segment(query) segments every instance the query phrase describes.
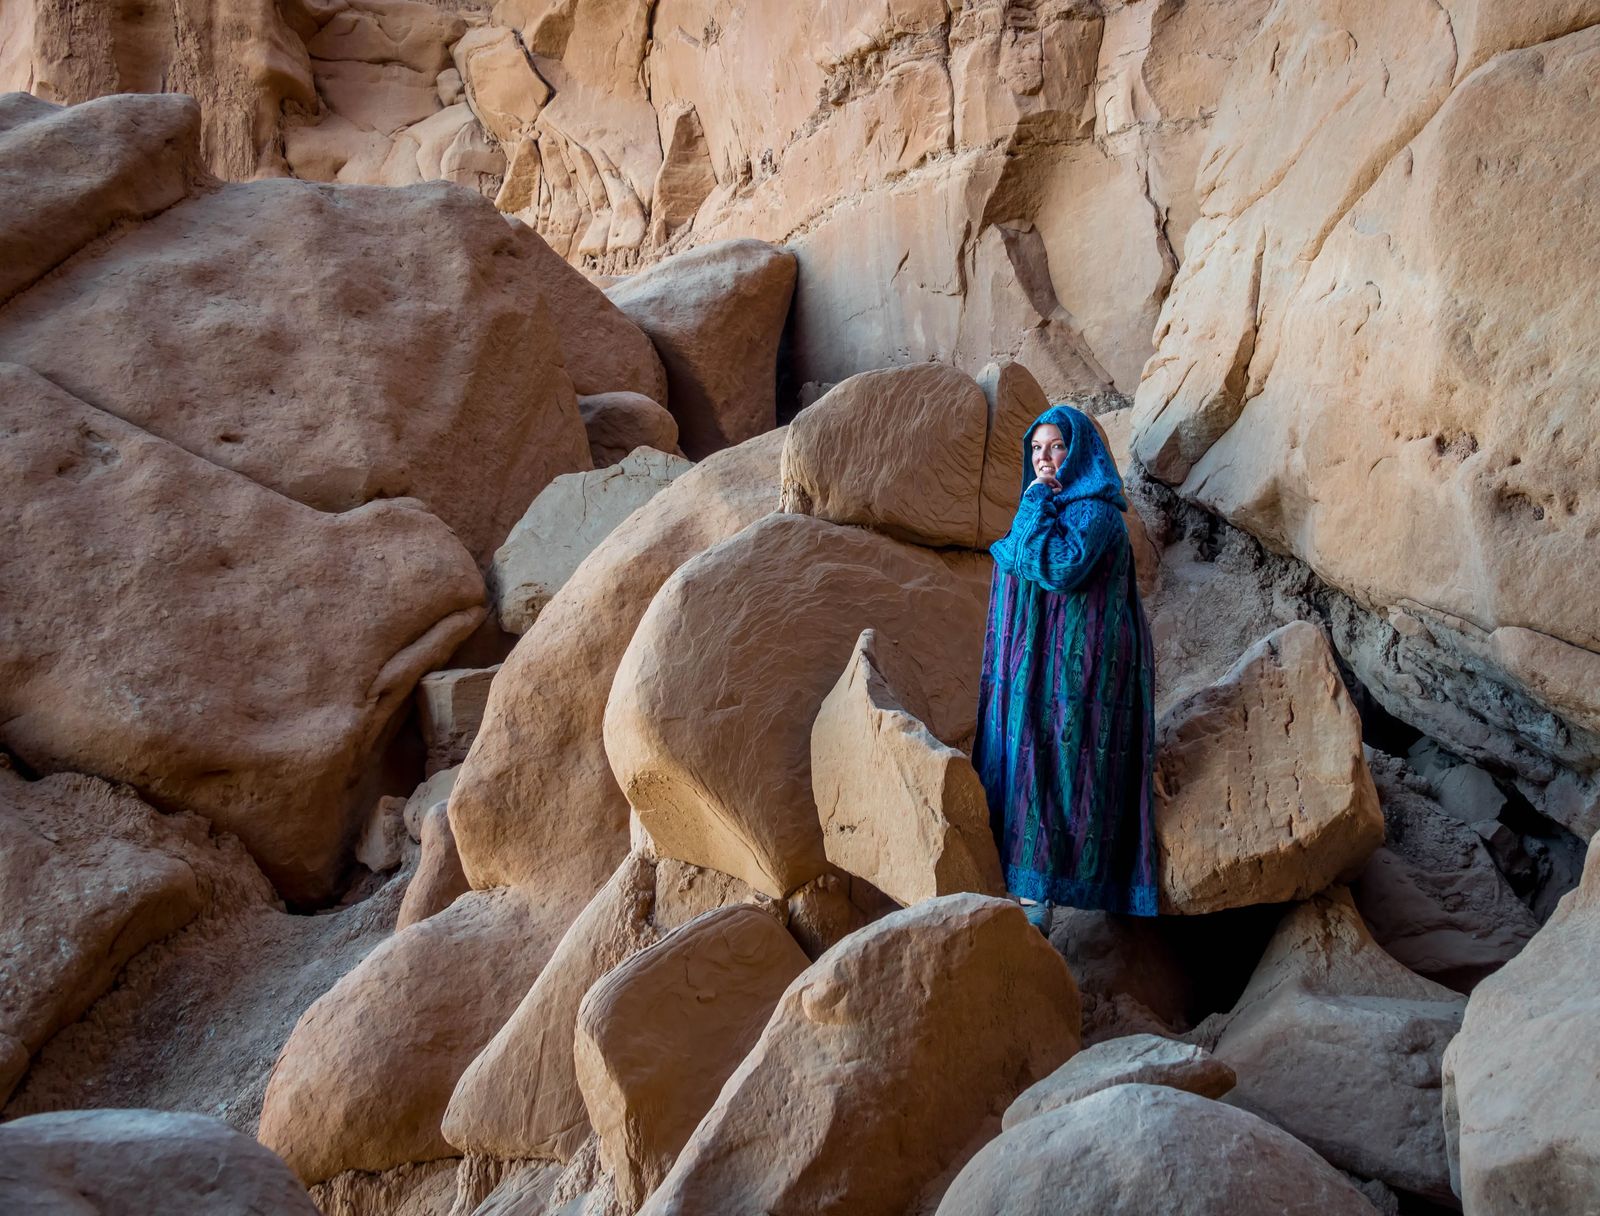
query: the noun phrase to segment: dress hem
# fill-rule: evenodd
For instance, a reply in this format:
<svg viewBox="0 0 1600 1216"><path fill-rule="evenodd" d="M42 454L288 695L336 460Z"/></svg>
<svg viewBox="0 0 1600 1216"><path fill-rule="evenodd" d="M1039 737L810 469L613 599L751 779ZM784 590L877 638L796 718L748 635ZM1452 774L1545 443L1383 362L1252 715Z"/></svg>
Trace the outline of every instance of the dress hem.
<svg viewBox="0 0 1600 1216"><path fill-rule="evenodd" d="M1137 916L1152 917L1159 915L1159 893L1155 886L1131 886L1122 884L1090 882L1076 879L1050 879L1040 872L1008 865L1004 871L1008 891L1016 897L1084 909L1101 910Z"/></svg>

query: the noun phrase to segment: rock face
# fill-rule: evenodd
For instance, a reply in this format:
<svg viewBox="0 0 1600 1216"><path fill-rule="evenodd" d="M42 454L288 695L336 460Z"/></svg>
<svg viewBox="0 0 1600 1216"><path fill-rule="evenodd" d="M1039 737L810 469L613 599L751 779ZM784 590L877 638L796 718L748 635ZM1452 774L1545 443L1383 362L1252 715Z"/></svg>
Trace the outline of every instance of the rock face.
<svg viewBox="0 0 1600 1216"><path fill-rule="evenodd" d="M983 389L964 373L937 363L863 373L846 380L795 418L783 455L784 509L837 523L864 525L918 545L984 548L1008 530L1020 489L1021 438L1027 426L1048 404L1027 370L1016 364L987 369Z"/></svg>
<svg viewBox="0 0 1600 1216"><path fill-rule="evenodd" d="M953 1165L988 1117L997 1116L1018 1091L1060 1065L1078 1046L1078 1001L1070 973L1014 903L959 894L897 912L853 934L790 985L756 1044L725 1085L663 1183L641 1210L642 1216L714 1211L850 1213L866 1216L904 1212L925 1183Z"/></svg>
<svg viewBox="0 0 1600 1216"><path fill-rule="evenodd" d="M92 778L66 774L25 782L0 760L0 1106L10 1094L32 1055L60 1028L76 1019L111 985L126 962L147 945L182 927L198 914L201 898L194 871L161 845L184 830L123 789Z"/></svg>
<svg viewBox="0 0 1600 1216"><path fill-rule="evenodd" d="M614 466L558 477L540 493L494 555L490 573L491 592L502 628L519 635L527 632L542 609L595 547L621 522L692 465L685 459L647 448L634 451Z"/></svg>
<svg viewBox="0 0 1600 1216"><path fill-rule="evenodd" d="M1157 350L1137 393L1135 450L1153 473L1315 571L1416 638L1417 659L1398 663L1383 651L1351 653L1353 666L1386 707L1467 757L1515 772L1535 804L1585 837L1600 826L1600 707L1592 696L1600 663L1600 621L1571 580L1587 569L1597 510L1592 412L1598 363L1583 287L1600 269L1592 171L1571 173L1572 158L1589 140L1588 106L1600 13L1591 2L1496 13L1417 2L1377 12L1358 4L1273 9L1229 77L1195 189L1205 203L1155 333ZM1281 115L1262 138L1262 114ZM1276 48L1302 48L1288 64Z"/></svg>
<svg viewBox="0 0 1600 1216"><path fill-rule="evenodd" d="M619 463L638 447L645 447L680 456L678 424L669 411L650 398L632 392L616 392L579 397L579 409L589 437L591 457L597 470Z"/></svg>
<svg viewBox="0 0 1600 1216"><path fill-rule="evenodd" d="M966 755L939 742L913 713L908 712L877 666L875 631L864 629L843 673L820 707L811 731L811 775L827 861L863 879L906 906L931 897L968 891L991 895L1005 894L983 786Z"/></svg>
<svg viewBox="0 0 1600 1216"><path fill-rule="evenodd" d="M810 725L864 627L875 627L888 639L915 638L920 649L942 656L938 665L924 670L921 717L936 740L967 742L975 729L976 690L987 596L988 558L975 555L949 558L872 533L801 516L777 515L758 521L678 569L653 599L619 665L605 713L605 747L617 780L662 854L730 873L774 897L782 897L824 872L827 864L811 784Z"/></svg>
<svg viewBox="0 0 1600 1216"><path fill-rule="evenodd" d="M1198 692L1170 710L1158 731L1157 830L1163 901L1168 912L1193 913L1308 897L1339 879L1352 876L1383 841L1383 818L1362 751L1360 720L1339 677L1328 644L1316 626L1293 621L1253 646L1217 684Z"/></svg>
<svg viewBox="0 0 1600 1216"><path fill-rule="evenodd" d="M459 896L471 889L462 868L449 822L446 802L433 803L423 815L420 831L420 856L416 870L408 883L395 926L397 932L446 908Z"/></svg>
<svg viewBox="0 0 1600 1216"><path fill-rule="evenodd" d="M1452 1181L1467 1212L1493 1214L1523 1211L1584 1211L1594 1204L1594 1179L1600 1166L1600 1134L1594 1098L1600 1007L1596 960L1600 958L1600 851L1591 843L1582 880L1521 954L1475 988L1458 1035L1444 1054L1444 1114Z"/></svg>
<svg viewBox="0 0 1600 1216"><path fill-rule="evenodd" d="M1403 968L1372 941L1346 892L1338 890L1302 905L1285 917L1234 1010L1199 1026L1193 1034L1236 1072L1239 1083L1226 1100L1283 1127L1340 1168L1437 1201L1451 1200L1440 1111L1440 1059L1460 1025L1464 998Z"/></svg>
<svg viewBox="0 0 1600 1216"><path fill-rule="evenodd" d="M465 873L477 888L521 882L535 886L546 905L571 920L609 876L628 851L628 803L610 776L600 728L613 673L652 597L675 567L773 509L777 503L777 467L784 435L775 432L705 461L654 498L628 528L613 532L578 568L512 652L496 681L480 734L451 794L450 815Z"/></svg>
<svg viewBox="0 0 1600 1216"><path fill-rule="evenodd" d="M1007 1130L1028 1119L1039 1117L1106 1089L1122 1084L1159 1085L1217 1099L1235 1086L1234 1070L1200 1047L1155 1035L1141 1034L1115 1038L1085 1048L1050 1075L1023 1092L1004 1113L1002 1127Z"/></svg>
<svg viewBox="0 0 1600 1216"><path fill-rule="evenodd" d="M444 910L387 939L305 1012L285 1046L269 1082L259 1128L260 1141L280 1154L306 1183L319 1183L347 1170L375 1171L456 1155L439 1128L453 1089L468 1064L507 1018L548 959L555 935L534 900L519 891L464 894Z"/></svg>
<svg viewBox="0 0 1600 1216"><path fill-rule="evenodd" d="M1253 1115L1180 1090L1155 1085L1129 1084L1109 1088L1036 1118L1026 1119L984 1147L961 1171L938 1208L940 1216L1318 1216L1374 1216L1376 1210L1354 1186L1305 1145Z"/></svg>
<svg viewBox="0 0 1600 1216"><path fill-rule="evenodd" d="M0 1125L0 1209L23 1216L93 1212L109 1216L140 1216L161 1211L193 1213L197 1216L279 1216L317 1216L318 1209L291 1171L269 1150L217 1119L197 1114L143 1110L93 1110L34 1115Z"/></svg>
<svg viewBox="0 0 1600 1216"><path fill-rule="evenodd" d="M618 1198L634 1210L657 1188L725 1082L756 1041L784 990L809 964L804 954L774 917L754 907L738 906L706 912L605 975L586 994L579 1012L575 1050L577 1076L590 1122L600 1137L601 1160L614 1177Z"/></svg>
<svg viewBox="0 0 1600 1216"><path fill-rule="evenodd" d="M749 239L714 243L674 257L608 288L608 296L653 341L667 371L668 393L665 402L677 422L683 452L696 460L776 427L776 365L778 349L795 284L796 262L792 253Z"/></svg>
<svg viewBox="0 0 1600 1216"><path fill-rule="evenodd" d="M420 673L438 666L482 617L480 580L470 556L439 520L403 502L373 503L333 516L299 504L82 402L22 367L0 365L0 418L10 437L0 453L0 500L15 526L0 565L0 616L18 623L0 646L0 740L36 771L77 770L126 781L160 805L196 811L241 837L285 896L297 901L325 898L337 878L371 792L361 782ZM377 606L346 620L350 604Z"/></svg>

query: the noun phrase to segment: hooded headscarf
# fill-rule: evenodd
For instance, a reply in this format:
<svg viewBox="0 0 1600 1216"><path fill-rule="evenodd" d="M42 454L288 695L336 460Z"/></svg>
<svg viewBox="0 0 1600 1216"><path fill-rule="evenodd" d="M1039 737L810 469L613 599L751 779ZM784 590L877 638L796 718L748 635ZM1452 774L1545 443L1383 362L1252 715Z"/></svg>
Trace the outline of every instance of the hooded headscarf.
<svg viewBox="0 0 1600 1216"><path fill-rule="evenodd" d="M1083 580L1108 546L1124 535L1120 514L1127 508L1121 478L1092 418L1069 405L1058 404L1045 411L1029 427L1021 439L1023 493L1009 533L989 547L999 569L1055 592L1071 590ZM1056 474L1062 490L1053 493L1035 482L1030 445L1034 431L1046 423L1058 427L1068 448Z"/></svg>
<svg viewBox="0 0 1600 1216"><path fill-rule="evenodd" d="M1120 475L1094 421L1087 415L1070 405L1058 404L1051 407L1034 420L1021 439L1023 491L1035 480L1030 447L1033 434L1041 425L1054 425L1059 429L1068 449L1056 475L1063 488L1056 497L1069 499L1088 498L1103 498L1121 511L1128 509Z"/></svg>

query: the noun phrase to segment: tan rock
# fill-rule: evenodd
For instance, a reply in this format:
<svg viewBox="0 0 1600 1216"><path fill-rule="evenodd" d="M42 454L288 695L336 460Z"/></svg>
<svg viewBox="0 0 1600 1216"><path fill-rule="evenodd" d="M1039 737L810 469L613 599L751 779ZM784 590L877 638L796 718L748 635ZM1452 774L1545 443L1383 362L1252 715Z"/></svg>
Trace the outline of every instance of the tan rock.
<svg viewBox="0 0 1600 1216"><path fill-rule="evenodd" d="M1056 907L1051 914L1050 942L1063 955L1077 982L1082 1003L1084 1044L1097 1044L1106 1040L1145 1034L1172 1035L1188 1027L1198 985L1185 960L1200 960L1201 977L1208 975L1229 950L1212 948L1212 942L1173 941L1171 920L1122 916L1097 910ZM1234 929L1220 930L1233 939L1238 936Z"/></svg>
<svg viewBox="0 0 1600 1216"><path fill-rule="evenodd" d="M695 460L776 427L776 357L797 275L793 254L752 239L711 244L677 256L611 287L606 294L652 339L666 367L669 394L664 401L678 422L683 451Z"/></svg>
<svg viewBox="0 0 1600 1216"><path fill-rule="evenodd" d="M240 1213L272 1213L284 1216L317 1216L318 1209L284 1162L254 1140L214 1118L198 1114L149 1110L90 1110L39 1114L0 1125L0 1208L20 1215L92 1211L107 1216L137 1216L158 1211L180 1211L198 1216L236 1216Z"/></svg>
<svg viewBox="0 0 1600 1216"><path fill-rule="evenodd" d="M1007 1131L1027 1119L1036 1118L1119 1084L1161 1085L1211 1098L1220 1098L1236 1084L1233 1070L1201 1047L1156 1035L1136 1034L1107 1040L1083 1049L1055 1071L1023 1092L1006 1110L1001 1124Z"/></svg>
<svg viewBox="0 0 1600 1216"><path fill-rule="evenodd" d="M587 467L588 445L564 363L564 344L549 321L569 273L535 235L509 227L486 201L438 184L396 192L265 180L198 195L75 260L9 306L0 320L0 358L27 365L73 394L208 459L322 511L342 511L382 497L415 497L451 526L475 555L486 559L542 486L558 473ZM462 331L437 324L446 312ZM550 288L537 267L551 265Z"/></svg>
<svg viewBox="0 0 1600 1216"><path fill-rule="evenodd" d="M406 830L413 840L420 842L422 834L422 823L427 812L436 804L447 801L459 771L459 767L442 770L427 778L413 792L407 800L404 812Z"/></svg>
<svg viewBox="0 0 1600 1216"><path fill-rule="evenodd" d="M65 0L34 0L7 7L5 48L0 53L0 90L25 89L55 103L76 104L113 94L188 93L199 103L205 164L220 177L237 180L283 172L278 150L279 121L286 102L313 108L317 103L305 48L293 27L295 5L280 6L255 0L174 0L157 20L149 11L112 5L83 9Z"/></svg>
<svg viewBox="0 0 1600 1216"><path fill-rule="evenodd" d="M371 1172L457 1154L439 1130L452 1091L465 1068L510 1014L549 958L559 926L535 898L512 889L464 894L444 910L388 938L305 1012L286 1044L269 1080L258 1133L262 1142L280 1154L306 1183L322 1182L351 1168Z"/></svg>
<svg viewBox="0 0 1600 1216"><path fill-rule="evenodd" d="M938 655L923 669L921 718L934 738L954 746L969 742L975 730L976 688L988 587L987 556L947 557L870 532L797 515L778 515L756 522L676 571L652 600L617 669L604 719L606 751L619 784L663 855L725 871L778 898L823 873L827 863L811 785L811 724L863 628L874 627L889 637L915 638L919 656Z"/></svg>
<svg viewBox="0 0 1600 1216"><path fill-rule="evenodd" d="M1066 967L1012 902L958 894L899 911L852 935L791 983L753 1049L733 1073L661 1186L640 1210L644 1216L713 1211L897 1213L907 1210L925 1184L951 1166L1019 1090L1058 1066L1078 1048L1078 996Z"/></svg>
<svg viewBox="0 0 1600 1216"><path fill-rule="evenodd" d="M575 1050L577 1077L589 1118L600 1138L600 1159L614 1177L618 1198L635 1210L657 1188L725 1082L756 1041L784 990L809 965L806 957L774 916L752 906L735 906L706 912L603 976L586 994L579 1012Z"/></svg>
<svg viewBox="0 0 1600 1216"><path fill-rule="evenodd" d="M580 911L628 852L628 804L609 772L601 731L606 698L619 660L658 587L678 565L777 506L777 467L784 435L777 432L715 457L680 477L647 504L629 528L614 531L578 568L513 651L495 684L483 726L451 796L450 816L466 874L476 887L522 882L533 885L551 908L561 907L568 921Z"/></svg>
<svg viewBox="0 0 1600 1216"><path fill-rule="evenodd" d="M7 202L5 223L0 226L0 302L11 298L118 224L145 220L187 197L200 176L200 110L191 98L147 97L99 100L79 107L60 108L23 93L0 96L0 190Z"/></svg>
<svg viewBox="0 0 1600 1216"><path fill-rule="evenodd" d="M529 131L552 94L551 90L530 61L512 30L494 25L481 25L471 30L453 46L453 56L472 110L495 139L508 144Z"/></svg>
<svg viewBox="0 0 1600 1216"><path fill-rule="evenodd" d="M1357 871L1383 840L1383 818L1362 751L1360 721L1334 665L1332 653L1319 629L1305 622L1291 622L1249 649L1222 679L1170 709L1158 732L1156 824L1163 902L1168 911L1190 914L1246 905L1304 898Z"/></svg>
<svg viewBox="0 0 1600 1216"><path fill-rule="evenodd" d="M470 889L461 864L449 823L446 802L434 802L424 815L421 825L421 855L415 872L409 880L395 925L396 932L442 911Z"/></svg>
<svg viewBox="0 0 1600 1216"><path fill-rule="evenodd" d="M494 556L489 576L496 612L504 630L519 635L527 632L541 611L589 554L620 524L691 466L687 460L648 448L638 448L619 463L590 472L571 474L556 478L531 505Z"/></svg>
<svg viewBox="0 0 1600 1216"><path fill-rule="evenodd" d="M481 581L468 554L440 521L405 503L374 503L336 516L314 511L81 402L24 368L0 366L0 415L8 432L0 494L17 526L0 565L0 615L19 624L0 649L0 740L36 771L81 770L128 782L161 805L195 811L239 835L288 899L313 902L329 894L376 789L366 783L371 764L421 673L439 665L481 618ZM351 604L368 606L348 620Z"/></svg>
<svg viewBox="0 0 1600 1216"><path fill-rule="evenodd" d="M1284 918L1234 1010L1205 1023L1193 1034L1236 1072L1238 1084L1226 1100L1277 1124L1341 1168L1444 1203L1451 1198L1440 1109L1440 1058L1460 1025L1464 998L1405 969L1373 942L1345 890L1338 888L1296 908Z"/></svg>
<svg viewBox="0 0 1600 1216"><path fill-rule="evenodd" d="M417 687L418 725L427 749L427 772L430 777L443 770L457 766L464 760L481 724L491 685L501 665L485 668L457 668L431 672L420 680Z"/></svg>
<svg viewBox="0 0 1600 1216"><path fill-rule="evenodd" d="M658 228L653 234L656 243L664 243L680 228L693 221L701 206L716 186L716 177L704 131L694 107L689 102L668 103L659 113L663 159L652 189L652 220Z"/></svg>
<svg viewBox="0 0 1600 1216"><path fill-rule="evenodd" d="M1404 673L1375 660L1357 671L1389 709L1472 758L1518 773L1534 801L1586 837L1598 825L1595 678L1600 622L1579 586L1592 564L1597 446L1587 439L1597 376L1585 289L1600 265L1590 175L1570 172L1591 134L1587 114L1600 10L1593 3L1510 7L1416 2L1377 11L1349 3L1318 11L1275 7L1234 71L1197 184L1204 208L1156 333L1157 349L1138 392L1135 447L1152 472L1279 551L1291 552L1368 608L1403 613L1441 642L1431 661ZM1581 798L1562 794L1568 782L1588 787ZM1304 48L1286 63L1276 47Z"/></svg>
<svg viewBox="0 0 1600 1216"><path fill-rule="evenodd" d="M551 1158L567 1162L591 1133L574 1065L574 1028L585 992L604 974L657 939L651 920L655 883L654 865L640 855L631 853L571 925L550 960L509 1018L463 1073L453 1093L443 1123L444 1136L457 1150L502 1158Z"/></svg>
<svg viewBox="0 0 1600 1216"><path fill-rule="evenodd" d="M436 113L442 107L437 92L435 74L418 70L397 62L377 63L313 60L311 66L317 92L327 109L350 122L359 129L390 137Z"/></svg>
<svg viewBox="0 0 1600 1216"><path fill-rule="evenodd" d="M1376 1210L1355 1186L1305 1145L1258 1117L1191 1093L1159 1085L1117 1085L1042 1116L1023 1121L981 1149L951 1185L938 1209L942 1216L1256 1216L1373 1216Z"/></svg>
<svg viewBox="0 0 1600 1216"><path fill-rule="evenodd" d="M344 0L306 42L306 49L314 59L355 61L367 63L398 63L419 72L437 74L451 64L449 48L466 33L466 22L457 14L417 0Z"/></svg>
<svg viewBox="0 0 1600 1216"><path fill-rule="evenodd" d="M1037 385L1021 365L990 366L982 387L958 370L934 363L864 373L843 382L795 418L785 450L783 472L786 509L839 523L865 525L916 544L981 548L1006 532L1021 488L1017 461L1025 428L1047 405Z"/></svg>
<svg viewBox="0 0 1600 1216"><path fill-rule="evenodd" d="M1445 1052L1443 1066L1443 1109L1452 1184L1467 1212L1493 1214L1535 1210L1580 1212L1593 1205L1595 1172L1600 1168L1600 1135L1594 1099L1600 1006L1596 999L1597 918L1600 890L1600 850L1591 842L1580 886L1564 898L1553 916L1519 955L1473 990L1460 1031Z"/></svg>
<svg viewBox="0 0 1600 1216"><path fill-rule="evenodd" d="M841 676L820 707L811 732L811 782L828 862L864 879L903 905L962 891L1001 896L1005 894L983 786L966 755L939 742L890 687L876 661L877 634L864 629Z"/></svg>
<svg viewBox="0 0 1600 1216"><path fill-rule="evenodd" d="M654 401L637 393L618 392L579 397L579 409L589 437L591 456L597 470L619 463L636 448L645 447L674 455L681 455L678 445L678 426L670 412Z"/></svg>
<svg viewBox="0 0 1600 1216"><path fill-rule="evenodd" d="M373 184L402 186L430 180L444 180L492 197L497 195L507 170L506 155L492 143L465 103L449 106L397 133Z"/></svg>
<svg viewBox="0 0 1600 1216"><path fill-rule="evenodd" d="M180 928L198 914L201 901L195 873L169 848L182 829L140 801L129 791L92 778L62 773L36 782L24 781L0 758L0 1042L10 1047L0 1055L0 1105L9 1095L34 1052L110 987L126 962L146 946Z"/></svg>

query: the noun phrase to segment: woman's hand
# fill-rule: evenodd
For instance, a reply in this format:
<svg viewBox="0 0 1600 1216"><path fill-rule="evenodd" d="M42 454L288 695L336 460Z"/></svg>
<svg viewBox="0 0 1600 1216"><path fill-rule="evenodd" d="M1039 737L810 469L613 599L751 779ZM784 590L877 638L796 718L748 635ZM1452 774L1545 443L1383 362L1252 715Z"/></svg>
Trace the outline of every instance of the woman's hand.
<svg viewBox="0 0 1600 1216"><path fill-rule="evenodd" d="M1044 486L1051 494L1061 492L1062 486L1053 473L1049 474L1040 473L1036 478L1034 484Z"/></svg>

